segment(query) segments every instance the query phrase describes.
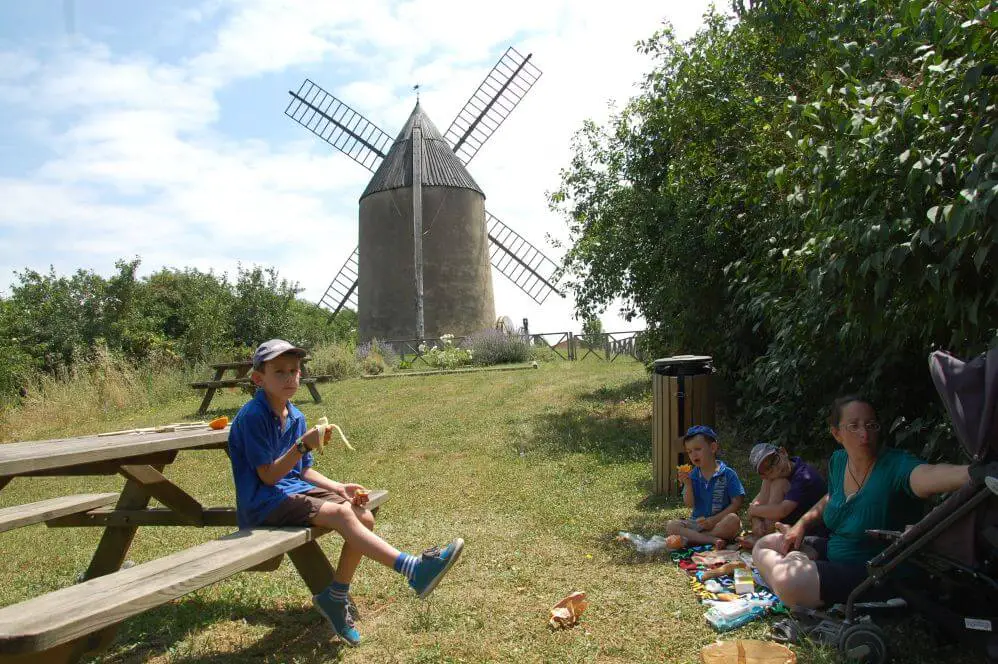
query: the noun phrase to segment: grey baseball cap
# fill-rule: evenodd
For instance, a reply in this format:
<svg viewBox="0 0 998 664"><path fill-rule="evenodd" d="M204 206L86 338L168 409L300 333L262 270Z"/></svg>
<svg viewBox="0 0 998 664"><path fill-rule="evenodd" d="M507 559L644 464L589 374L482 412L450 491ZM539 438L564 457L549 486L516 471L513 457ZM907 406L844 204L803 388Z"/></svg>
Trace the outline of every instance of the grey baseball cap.
<svg viewBox="0 0 998 664"><path fill-rule="evenodd" d="M301 358L306 356L307 352L304 349L297 347L286 341L281 339L271 339L260 344L256 350L253 357L253 367L258 369L266 362L286 353L291 353L296 355Z"/></svg>
<svg viewBox="0 0 998 664"><path fill-rule="evenodd" d="M764 442L759 442L753 446L749 456L749 460L752 467L758 472L763 461L771 455L779 452L779 447L773 444Z"/></svg>

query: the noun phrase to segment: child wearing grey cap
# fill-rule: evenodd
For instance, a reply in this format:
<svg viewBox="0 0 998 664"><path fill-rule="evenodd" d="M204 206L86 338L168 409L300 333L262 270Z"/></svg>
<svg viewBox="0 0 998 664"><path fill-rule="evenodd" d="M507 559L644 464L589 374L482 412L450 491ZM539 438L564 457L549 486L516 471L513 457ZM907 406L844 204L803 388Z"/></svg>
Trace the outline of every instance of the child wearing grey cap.
<svg viewBox="0 0 998 664"><path fill-rule="evenodd" d="M763 479L760 491L749 505L748 512L751 522L751 534L737 540L742 547L751 550L757 539L774 531L776 522L792 525L828 492L826 483L819 473L809 464L798 457L790 457L786 449L766 442L759 442L752 448L749 458L750 463Z"/></svg>

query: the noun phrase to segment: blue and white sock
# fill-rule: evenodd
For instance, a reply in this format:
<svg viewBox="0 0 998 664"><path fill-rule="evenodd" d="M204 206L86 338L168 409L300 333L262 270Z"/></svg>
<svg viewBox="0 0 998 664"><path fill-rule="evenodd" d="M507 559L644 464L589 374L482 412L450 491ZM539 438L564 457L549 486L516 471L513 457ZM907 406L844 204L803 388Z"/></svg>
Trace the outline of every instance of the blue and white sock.
<svg viewBox="0 0 998 664"><path fill-rule="evenodd" d="M328 590L331 597L335 602L346 604L349 590L349 584L345 584L334 581L328 586Z"/></svg>
<svg viewBox="0 0 998 664"><path fill-rule="evenodd" d="M413 577L417 563L419 562L419 557L404 553L400 553L393 566L395 570L411 581Z"/></svg>

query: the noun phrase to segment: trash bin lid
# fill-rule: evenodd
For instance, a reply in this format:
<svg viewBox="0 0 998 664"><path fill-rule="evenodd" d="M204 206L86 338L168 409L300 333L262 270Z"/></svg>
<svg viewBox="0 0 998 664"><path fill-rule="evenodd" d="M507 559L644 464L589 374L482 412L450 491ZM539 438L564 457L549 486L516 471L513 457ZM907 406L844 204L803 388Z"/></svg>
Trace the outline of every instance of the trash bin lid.
<svg viewBox="0 0 998 664"><path fill-rule="evenodd" d="M679 355L670 357L658 359L654 361L654 370L656 374L665 375L700 375L713 373L712 356L688 355Z"/></svg>

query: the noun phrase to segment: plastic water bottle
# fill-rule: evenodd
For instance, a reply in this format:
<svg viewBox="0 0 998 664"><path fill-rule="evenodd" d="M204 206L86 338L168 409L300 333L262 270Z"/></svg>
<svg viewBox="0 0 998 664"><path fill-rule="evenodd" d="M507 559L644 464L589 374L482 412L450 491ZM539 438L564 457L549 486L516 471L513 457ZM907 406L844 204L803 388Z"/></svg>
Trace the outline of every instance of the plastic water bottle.
<svg viewBox="0 0 998 664"><path fill-rule="evenodd" d="M666 538L660 535L655 535L647 539L642 536L624 531L618 532L618 538L631 544L638 553L648 555L660 552L666 550Z"/></svg>
<svg viewBox="0 0 998 664"><path fill-rule="evenodd" d="M705 619L719 632L726 632L737 628L763 615L766 611L765 607L755 602L744 600L738 600L721 604L716 602L705 614Z"/></svg>

